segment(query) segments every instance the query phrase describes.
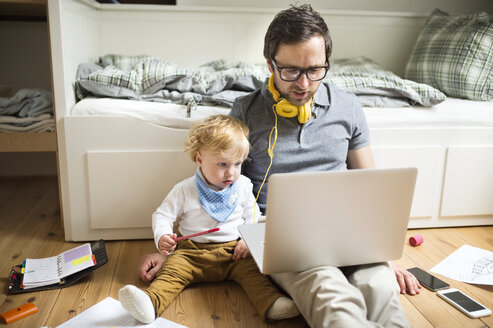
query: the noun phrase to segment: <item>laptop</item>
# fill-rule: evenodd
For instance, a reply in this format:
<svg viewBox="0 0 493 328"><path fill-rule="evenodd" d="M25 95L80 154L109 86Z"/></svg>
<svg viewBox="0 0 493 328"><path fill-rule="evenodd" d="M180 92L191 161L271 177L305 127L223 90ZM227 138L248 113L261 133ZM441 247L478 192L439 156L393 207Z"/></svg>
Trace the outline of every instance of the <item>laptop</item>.
<svg viewBox="0 0 493 328"><path fill-rule="evenodd" d="M327 265L341 267L394 260L402 257L417 173L417 168L394 168L390 169L369 169L338 171L285 173L271 175L269 179L267 198L266 223L242 225L239 230L260 270L264 274L301 271L318 266Z"/></svg>

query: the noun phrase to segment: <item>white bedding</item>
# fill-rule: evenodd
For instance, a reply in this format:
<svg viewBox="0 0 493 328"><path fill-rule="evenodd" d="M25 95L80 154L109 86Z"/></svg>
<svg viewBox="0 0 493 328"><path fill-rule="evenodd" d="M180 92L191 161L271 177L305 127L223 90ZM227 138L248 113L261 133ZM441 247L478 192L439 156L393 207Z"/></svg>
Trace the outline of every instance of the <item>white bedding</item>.
<svg viewBox="0 0 493 328"><path fill-rule="evenodd" d="M448 97L443 103L428 107L422 107L418 106L399 108L373 108L363 107L370 128L395 128L400 127L404 128L431 127L489 127L493 126L493 101L486 102L482 101L474 101Z"/></svg>
<svg viewBox="0 0 493 328"><path fill-rule="evenodd" d="M452 98L448 98L443 102L432 107L422 107L418 106L399 108L379 108L363 107L370 128L393 128L400 127L404 128L431 127L478 127L493 126L493 102L481 102ZM155 124L174 128L187 129L196 121L214 114L229 114L230 107L197 106L191 113L191 117L187 118L187 106L170 103L165 103L106 98L85 98L76 104L71 112L72 116L85 115L104 115L128 116Z"/></svg>
<svg viewBox="0 0 493 328"><path fill-rule="evenodd" d="M218 106L207 106L197 105L196 108L190 111L190 117L187 117L187 106L178 104L132 100L109 98L85 98L77 103L71 110L71 116L78 116L98 115L107 116L127 116L142 120L158 125L181 129L189 129L193 123L214 114L229 114L231 108Z"/></svg>

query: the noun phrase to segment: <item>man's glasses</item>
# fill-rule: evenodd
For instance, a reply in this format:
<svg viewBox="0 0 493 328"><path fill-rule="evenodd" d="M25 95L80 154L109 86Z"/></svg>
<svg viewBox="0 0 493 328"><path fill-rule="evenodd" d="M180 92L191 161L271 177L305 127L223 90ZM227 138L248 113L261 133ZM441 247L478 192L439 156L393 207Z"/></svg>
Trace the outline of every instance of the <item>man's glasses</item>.
<svg viewBox="0 0 493 328"><path fill-rule="evenodd" d="M278 67L273 60L271 62L274 67L279 73L282 80L288 82L293 82L299 79L302 74L306 74L307 78L311 81L315 82L324 79L330 67L329 65L320 67L312 67L305 69L301 69L294 67Z"/></svg>

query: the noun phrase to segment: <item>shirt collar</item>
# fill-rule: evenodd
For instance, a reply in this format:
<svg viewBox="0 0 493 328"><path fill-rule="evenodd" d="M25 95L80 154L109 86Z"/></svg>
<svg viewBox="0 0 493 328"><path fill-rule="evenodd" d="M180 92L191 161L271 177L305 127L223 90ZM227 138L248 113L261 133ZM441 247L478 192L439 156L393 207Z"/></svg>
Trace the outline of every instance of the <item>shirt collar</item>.
<svg viewBox="0 0 493 328"><path fill-rule="evenodd" d="M329 107L330 103L329 90L325 83L322 82L317 90L315 94L314 103L319 106L324 107Z"/></svg>

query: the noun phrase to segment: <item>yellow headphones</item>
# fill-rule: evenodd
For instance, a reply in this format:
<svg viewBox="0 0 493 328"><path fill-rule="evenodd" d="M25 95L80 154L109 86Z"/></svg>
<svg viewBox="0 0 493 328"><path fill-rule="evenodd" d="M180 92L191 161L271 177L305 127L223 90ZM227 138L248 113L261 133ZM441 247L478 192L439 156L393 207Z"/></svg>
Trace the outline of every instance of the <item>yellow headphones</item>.
<svg viewBox="0 0 493 328"><path fill-rule="evenodd" d="M298 116L298 121L302 124L306 123L311 118L311 110L315 96L312 96L311 100L302 106L295 106L285 99L280 97L280 94L275 87L274 82L273 75L271 75L268 84L268 89L272 94L274 99L277 103L272 106L275 119L274 125L270 132L268 142L268 147L267 152L269 156L270 162L267 168L265 175L255 198L255 202L257 202L261 191L267 178L268 173L273 163L274 153L274 149L277 139L278 134L277 123L277 115L290 118ZM254 208L254 224L255 220L255 205Z"/></svg>
<svg viewBox="0 0 493 328"><path fill-rule="evenodd" d="M269 79L268 86L268 90L272 93L274 100L278 103L274 104L277 114L283 117L291 118L297 116L299 123L304 124L310 119L311 115L311 110L313 102L313 97L310 101L305 104L301 106L296 106L292 104L287 100L281 97L277 89L275 88L273 75L271 75Z"/></svg>

